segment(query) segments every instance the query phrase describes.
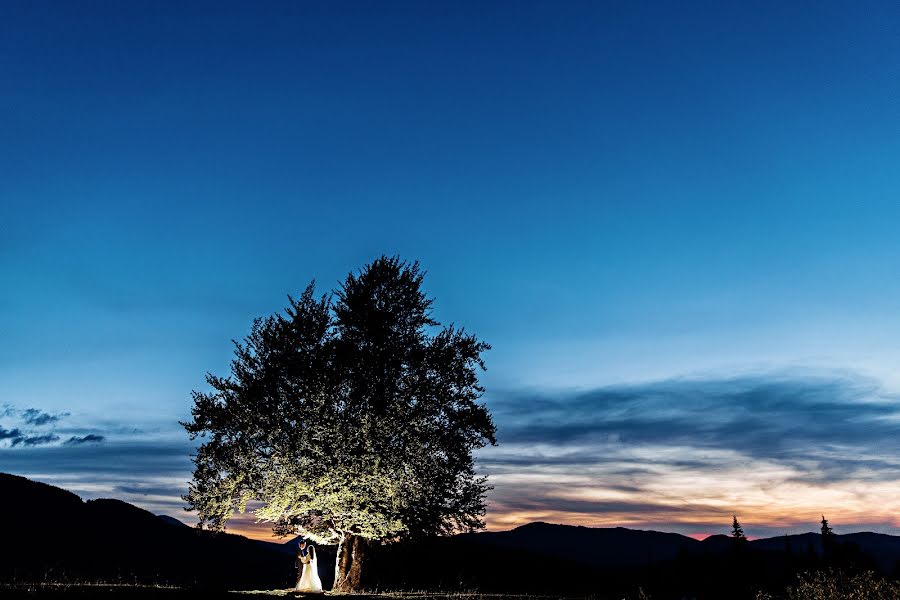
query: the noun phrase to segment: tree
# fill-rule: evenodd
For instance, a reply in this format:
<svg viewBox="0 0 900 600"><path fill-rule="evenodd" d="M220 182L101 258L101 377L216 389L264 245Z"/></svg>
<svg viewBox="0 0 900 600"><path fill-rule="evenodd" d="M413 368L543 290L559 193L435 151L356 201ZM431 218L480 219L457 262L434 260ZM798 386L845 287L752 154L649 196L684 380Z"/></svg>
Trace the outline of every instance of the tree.
<svg viewBox="0 0 900 600"><path fill-rule="evenodd" d="M835 558L835 535L826 518L822 514L821 525L822 545L824 558L829 561L833 561Z"/></svg>
<svg viewBox="0 0 900 600"><path fill-rule="evenodd" d="M733 519L731 537L731 548L734 556L742 558L744 557L747 546L747 539L741 525L737 519L736 515L733 515Z"/></svg>
<svg viewBox="0 0 900 600"><path fill-rule="evenodd" d="M195 474L185 501L200 515L200 526L221 531L235 510L243 512L251 502L256 503L255 514L282 535L299 532L322 543L338 543L334 590L347 591L362 588L366 550L371 543L471 531L484 527L486 478L476 475L472 451L496 442L492 416L479 400L483 393L477 374L485 368L481 354L491 346L453 325L441 326L431 315L432 300L421 290L424 275L418 264L382 256L356 274L351 273L333 294L316 297L314 282L281 313L255 320L247 338L236 346L229 376L206 375L212 392L193 392L192 421L184 424L192 439L203 438L194 460Z"/></svg>
<svg viewBox="0 0 900 600"><path fill-rule="evenodd" d="M821 533L823 537L823 543L827 539L830 541L831 536L833 536L833 529L829 525L828 520L822 514L821 525Z"/></svg>
<svg viewBox="0 0 900 600"><path fill-rule="evenodd" d="M733 516L733 520L731 537L736 541L746 541L746 537L742 527L738 521L735 514Z"/></svg>

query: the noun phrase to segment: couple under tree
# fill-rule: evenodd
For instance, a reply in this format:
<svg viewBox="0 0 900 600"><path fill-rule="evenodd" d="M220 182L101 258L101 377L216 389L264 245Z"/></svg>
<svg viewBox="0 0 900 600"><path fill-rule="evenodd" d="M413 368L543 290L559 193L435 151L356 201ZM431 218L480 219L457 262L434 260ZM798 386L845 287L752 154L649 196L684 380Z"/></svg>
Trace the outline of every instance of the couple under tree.
<svg viewBox="0 0 900 600"><path fill-rule="evenodd" d="M312 544L308 544L305 540L301 540L298 548L297 555L298 579L295 587L295 591L306 593L323 593L322 584L318 574L317 558L316 549Z"/></svg>
<svg viewBox="0 0 900 600"><path fill-rule="evenodd" d="M481 354L491 347L460 327L442 325L432 316L432 300L421 290L424 275L418 264L383 256L350 275L331 293L317 296L313 283L281 313L255 320L248 336L237 345L229 376L207 375L209 390L193 392L192 422L183 424L193 439L202 439L194 460L195 472L186 500L199 514L201 526L221 531L232 514L254 504L256 517L282 536L301 534L306 541L297 560L302 569L299 585L321 589L316 571L316 552L308 542L337 545L334 591L350 592L366 588L365 557L382 544L483 529L487 480L476 473L473 451L496 442L491 414L480 401L483 391L478 376L484 365Z"/></svg>

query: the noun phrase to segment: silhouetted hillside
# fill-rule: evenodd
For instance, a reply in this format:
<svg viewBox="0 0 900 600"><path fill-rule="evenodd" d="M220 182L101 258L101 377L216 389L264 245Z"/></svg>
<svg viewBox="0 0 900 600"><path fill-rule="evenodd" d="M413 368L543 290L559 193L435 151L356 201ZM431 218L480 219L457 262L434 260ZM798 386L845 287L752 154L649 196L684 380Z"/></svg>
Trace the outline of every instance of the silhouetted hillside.
<svg viewBox="0 0 900 600"><path fill-rule="evenodd" d="M718 534L709 536L700 542L700 548L705 553L723 553L729 551L732 546L732 537L722 534Z"/></svg>
<svg viewBox="0 0 900 600"><path fill-rule="evenodd" d="M888 574L900 575L900 537L884 534L869 532L860 532L851 534L839 535L838 540L854 544L865 554L869 556L875 561L882 572Z"/></svg>
<svg viewBox="0 0 900 600"><path fill-rule="evenodd" d="M157 515L158 518L171 525L178 527L190 527L178 519L167 515Z"/></svg>
<svg viewBox="0 0 900 600"><path fill-rule="evenodd" d="M837 545L824 553L820 535L813 533L756 540L738 549L728 536L718 535L699 541L677 534L614 528L593 528L535 523L504 532L485 532L373 548L367 567L369 589L470 590L503 593L589 595L620 598L640 585L658 599L686 597L719 598L727 585L730 598L751 598L758 588L782 589L798 572L829 566L856 569L876 568L891 575L900 561L900 537L868 532L836 536ZM298 537L281 544L253 541L240 536L202 532L170 517L160 517L121 501L105 499L85 502L67 491L12 475L0 474L0 506L5 522L0 550L0 581L120 581L238 589L291 587L295 580L294 558ZM329 588L333 574L335 547L318 545L322 583Z"/></svg>
<svg viewBox="0 0 900 600"><path fill-rule="evenodd" d="M288 587L295 579L292 556L283 552L277 544L267 544L228 534L214 534L189 527L178 527L148 512L121 501L104 499L84 502L75 495L60 489L13 475L0 474L0 512L4 517L2 544L0 548L0 581L130 581L212 587L246 588L251 587Z"/></svg>
<svg viewBox="0 0 900 600"><path fill-rule="evenodd" d="M384 589L476 590L498 593L597 595L621 598L641 587L655 598L754 598L757 589L782 590L799 572L832 567L852 570L866 570L877 567L890 576L900 555L900 537L871 534L836 536L836 545L831 557L824 557L820 535L812 533L756 540L738 547L728 535L718 535L699 541L682 535L620 528L593 528L533 523L510 531L479 533L380 548L372 557L372 579L368 584Z"/></svg>
<svg viewBox="0 0 900 600"><path fill-rule="evenodd" d="M589 565L613 568L651 564L674 559L683 551L699 551L700 542L692 538L679 534L621 528L595 528L560 525L536 522L505 532L486 532L459 536L465 540L510 549L527 550L536 554Z"/></svg>

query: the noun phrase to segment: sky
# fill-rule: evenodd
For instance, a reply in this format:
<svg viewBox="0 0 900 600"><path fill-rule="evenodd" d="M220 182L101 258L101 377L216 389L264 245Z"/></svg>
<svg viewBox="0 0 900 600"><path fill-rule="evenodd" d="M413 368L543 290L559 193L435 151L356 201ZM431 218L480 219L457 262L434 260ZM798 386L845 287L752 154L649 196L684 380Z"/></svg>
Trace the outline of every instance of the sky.
<svg viewBox="0 0 900 600"><path fill-rule="evenodd" d="M464 326L492 344L483 380L501 443L478 453L479 470L491 478L487 527L498 531L531 521L659 529L700 536L728 531L735 513L752 537L813 530L824 512L838 533L865 529L900 534L900 344L900 9L888 2L212 2L45 2L3 2L0 18L0 469L59 485L88 498L115 497L192 522L183 510L192 446L177 421L189 418L191 389L205 389L204 373L226 374L233 346L255 318L276 312L314 278L323 291L381 253L422 261L438 320ZM231 530L265 538L266 529L245 516Z"/></svg>

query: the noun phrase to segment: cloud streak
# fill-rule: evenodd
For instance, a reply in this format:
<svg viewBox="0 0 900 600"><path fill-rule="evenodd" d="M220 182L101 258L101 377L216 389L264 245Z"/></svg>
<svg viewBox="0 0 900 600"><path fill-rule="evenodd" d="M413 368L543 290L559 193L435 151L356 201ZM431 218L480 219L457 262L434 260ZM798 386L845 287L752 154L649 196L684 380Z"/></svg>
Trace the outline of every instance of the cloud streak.
<svg viewBox="0 0 900 600"><path fill-rule="evenodd" d="M56 423L62 418L69 415L69 413L50 414L35 408L29 408L22 411L22 417L25 422L30 425L39 427L44 425Z"/></svg>
<svg viewBox="0 0 900 600"><path fill-rule="evenodd" d="M8 441L8 448L23 447L27 448L50 445L54 444L62 439L56 432L56 427L65 417L69 417L71 413L65 412L52 414L36 408L17 409L11 405L5 404L0 412L0 418L17 420L20 425L11 429L5 429L0 425L0 441ZM71 436L62 444L67 445L75 445L85 443L100 443L106 439L104 435L89 433L85 435L73 435L81 432L71 429L63 429Z"/></svg>
<svg viewBox="0 0 900 600"><path fill-rule="evenodd" d="M17 428L10 430L0 428L0 440L9 440L10 447L14 448L18 446L31 447L49 444L59 440L59 437L51 433L40 435L29 435Z"/></svg>
<svg viewBox="0 0 900 600"><path fill-rule="evenodd" d="M877 523L882 530L896 527L900 504L889 489L900 476L900 401L871 380L853 375L817 375L781 373L716 379L676 379L636 385L606 387L574 393L513 392L493 398L490 404L499 425L500 448L482 451L478 462L495 484L489 520L496 528L536 519L559 520L589 524L657 525L664 522L676 530L722 525L733 511L745 515L749 525L756 520L760 527L804 528L819 511L833 512L837 521Z"/></svg>
<svg viewBox="0 0 900 600"><path fill-rule="evenodd" d="M68 439L65 443L65 445L78 445L88 443L99 443L105 441L105 436L102 435L92 434L81 436L73 436Z"/></svg>
<svg viewBox="0 0 900 600"><path fill-rule="evenodd" d="M564 393L517 391L491 395L489 403L499 428L500 445L478 452L479 469L490 476L489 528L501 529L536 520L596 526L625 526L694 533L727 532L733 512L739 514L750 535L812 530L823 511L841 531L863 528L897 533L900 506L895 483L900 477L900 402L875 381L850 374L824 375L778 373L727 378L677 379ZM194 516L183 511L194 448L180 430L144 431L110 425L98 428L64 428L66 420L45 420L36 408L28 425L24 411L9 410L20 421L0 432L3 469L70 489L86 498L114 497L193 523ZM267 535L266 527L252 525L252 518L238 517L232 527L261 538Z"/></svg>

